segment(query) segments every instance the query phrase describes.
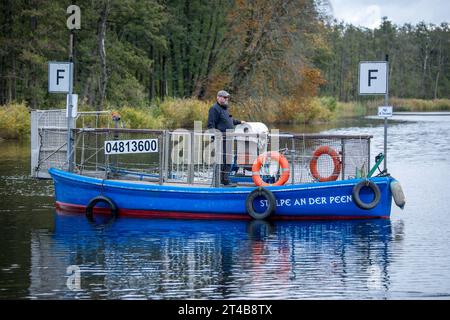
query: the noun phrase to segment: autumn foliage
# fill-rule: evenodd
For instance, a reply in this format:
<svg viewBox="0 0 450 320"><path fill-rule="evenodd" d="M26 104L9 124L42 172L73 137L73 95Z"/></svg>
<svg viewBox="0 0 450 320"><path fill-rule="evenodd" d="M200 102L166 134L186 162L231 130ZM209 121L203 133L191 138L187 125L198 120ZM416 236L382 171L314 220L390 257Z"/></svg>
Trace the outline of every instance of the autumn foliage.
<svg viewBox="0 0 450 320"><path fill-rule="evenodd" d="M446 108L450 90L449 27L447 22L438 25L424 24L396 26L385 17L378 28L370 29L335 22L326 8L331 2L319 0L173 0L169 1L151 0L92 1L80 0L76 2L82 12L82 28L75 31L73 58L75 65L74 93L78 93L80 107L91 110L122 109L136 126L173 126L204 118L203 110L214 102L217 91L224 89L230 92L232 113L237 118L268 123L307 122L330 119L332 110L322 96L337 99L342 110L355 109L350 102L357 101L358 115L364 111L362 106L375 98L358 96L358 61L380 61L389 53L389 75L390 97L408 98L408 102L397 101L402 108L409 108L412 102L415 109ZM0 108L20 102L28 109L59 109L65 106L65 95L48 94L47 61L66 61L69 55L68 46L69 33L66 27L66 1L1 1L0 20L4 22L0 38ZM18 135L9 129L3 131L3 135ZM2 126L7 127L11 122L2 121ZM424 104L424 99L434 99Z"/></svg>

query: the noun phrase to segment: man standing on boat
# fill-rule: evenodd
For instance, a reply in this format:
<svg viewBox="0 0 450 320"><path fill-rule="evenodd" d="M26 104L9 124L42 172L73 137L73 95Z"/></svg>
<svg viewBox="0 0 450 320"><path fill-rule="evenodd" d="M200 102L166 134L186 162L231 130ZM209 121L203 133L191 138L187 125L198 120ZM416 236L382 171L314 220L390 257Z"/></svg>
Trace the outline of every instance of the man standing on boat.
<svg viewBox="0 0 450 320"><path fill-rule="evenodd" d="M216 129L222 132L223 139L222 150L223 158L223 162L221 166L221 172L220 179L223 185L230 185L229 174L231 169L232 159L232 154L227 154L227 150L232 150L232 138L227 139L226 132L228 130L233 130L235 125L246 122L234 119L233 119L228 110L228 104L230 96L228 92L224 90L220 90L217 94L216 98L217 102L209 109L207 127L209 129Z"/></svg>

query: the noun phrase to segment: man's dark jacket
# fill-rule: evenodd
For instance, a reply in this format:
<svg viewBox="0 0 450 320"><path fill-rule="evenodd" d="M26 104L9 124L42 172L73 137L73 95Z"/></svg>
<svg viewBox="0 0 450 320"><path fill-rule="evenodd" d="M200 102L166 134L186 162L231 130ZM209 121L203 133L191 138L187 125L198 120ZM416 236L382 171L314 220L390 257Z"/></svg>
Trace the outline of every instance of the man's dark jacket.
<svg viewBox="0 0 450 320"><path fill-rule="evenodd" d="M241 123L241 121L232 118L228 111L228 107L219 105L217 102L210 108L208 115L208 119L207 128L210 129L217 129L222 132L226 132L227 129L234 129L234 126Z"/></svg>

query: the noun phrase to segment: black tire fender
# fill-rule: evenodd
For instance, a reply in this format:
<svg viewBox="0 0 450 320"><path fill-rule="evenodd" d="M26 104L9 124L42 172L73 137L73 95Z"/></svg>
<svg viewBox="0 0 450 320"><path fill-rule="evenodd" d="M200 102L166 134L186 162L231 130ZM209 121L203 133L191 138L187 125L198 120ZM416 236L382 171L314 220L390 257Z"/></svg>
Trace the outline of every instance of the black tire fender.
<svg viewBox="0 0 450 320"><path fill-rule="evenodd" d="M93 210L96 204L103 202L109 205L111 212L111 214L113 218L117 218L118 214L118 209L114 202L109 198L105 196L99 196L92 198L89 202L86 208L86 215L88 219L93 219Z"/></svg>
<svg viewBox="0 0 450 320"><path fill-rule="evenodd" d="M355 204L360 208L365 210L369 210L375 208L378 204L381 198L381 193L379 187L373 182L369 180L362 180L357 184L353 187L352 194L352 198ZM361 200L360 196L360 192L363 187L366 187L371 189L374 194L374 198L370 203L366 203Z"/></svg>
<svg viewBox="0 0 450 320"><path fill-rule="evenodd" d="M259 187L255 189L247 196L245 204L247 213L255 220L262 220L267 218L275 211L276 205L276 199L273 193L269 190L262 187ZM261 213L255 211L253 204L254 200L258 197L263 197L268 201L268 205L265 211Z"/></svg>

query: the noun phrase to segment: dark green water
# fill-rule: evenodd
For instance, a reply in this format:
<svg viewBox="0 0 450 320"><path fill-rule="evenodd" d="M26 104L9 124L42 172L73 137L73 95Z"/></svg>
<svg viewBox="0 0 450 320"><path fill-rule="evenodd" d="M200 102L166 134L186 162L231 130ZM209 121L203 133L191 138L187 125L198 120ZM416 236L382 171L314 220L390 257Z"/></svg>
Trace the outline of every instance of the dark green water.
<svg viewBox="0 0 450 320"><path fill-rule="evenodd" d="M59 215L55 212L52 185L50 181L30 179L30 143L0 142L0 298L51 299L178 299L192 298L209 299L402 299L450 298L450 199L450 116L401 115L392 121L389 130L388 169L401 182L407 198L407 205L403 211L393 206L391 220L323 222L281 222L266 224L235 221L195 221L120 219L110 226L93 226L84 217ZM374 134L371 150L373 157L383 150L383 128L379 120L359 119L328 126L315 128L293 127L279 129L298 132L325 131L329 133ZM80 288L76 290L69 285L71 265L80 271Z"/></svg>

